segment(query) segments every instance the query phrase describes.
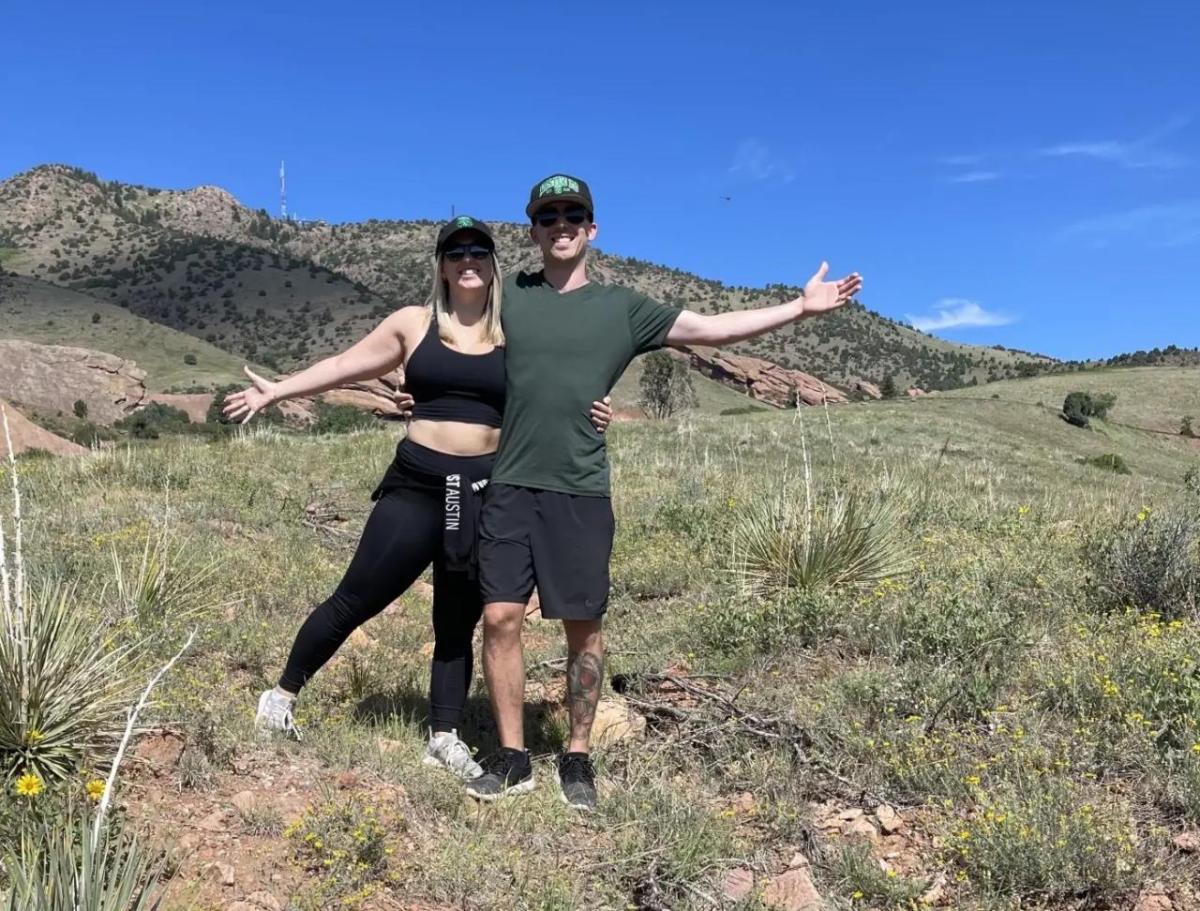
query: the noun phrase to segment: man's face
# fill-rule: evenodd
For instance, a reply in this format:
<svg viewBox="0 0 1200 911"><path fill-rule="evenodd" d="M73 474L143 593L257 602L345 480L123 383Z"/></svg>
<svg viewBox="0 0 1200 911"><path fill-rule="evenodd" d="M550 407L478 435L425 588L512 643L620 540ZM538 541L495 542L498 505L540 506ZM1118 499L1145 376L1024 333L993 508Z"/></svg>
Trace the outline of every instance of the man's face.
<svg viewBox="0 0 1200 911"><path fill-rule="evenodd" d="M531 237L541 250L545 261L574 262L583 257L590 242L596 237L597 227L584 207L573 202L554 202L539 208L533 218Z"/></svg>

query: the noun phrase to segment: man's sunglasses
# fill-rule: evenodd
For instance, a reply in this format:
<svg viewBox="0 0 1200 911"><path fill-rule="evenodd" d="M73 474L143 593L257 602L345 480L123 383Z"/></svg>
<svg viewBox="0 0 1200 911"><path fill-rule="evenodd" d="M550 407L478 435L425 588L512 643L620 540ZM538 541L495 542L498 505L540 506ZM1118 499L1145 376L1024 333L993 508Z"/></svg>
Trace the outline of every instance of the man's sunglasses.
<svg viewBox="0 0 1200 911"><path fill-rule="evenodd" d="M462 261L468 257L472 259L481 261L486 259L492 254L492 250L486 247L479 245L473 244L471 245L460 245L446 249L443 254L448 261L457 263Z"/></svg>
<svg viewBox="0 0 1200 911"><path fill-rule="evenodd" d="M546 208L535 213L534 220L538 225L544 228L553 226L557 223L560 217L565 219L569 224L577 226L585 223L590 218L590 214L585 207L575 206L560 210L553 208Z"/></svg>

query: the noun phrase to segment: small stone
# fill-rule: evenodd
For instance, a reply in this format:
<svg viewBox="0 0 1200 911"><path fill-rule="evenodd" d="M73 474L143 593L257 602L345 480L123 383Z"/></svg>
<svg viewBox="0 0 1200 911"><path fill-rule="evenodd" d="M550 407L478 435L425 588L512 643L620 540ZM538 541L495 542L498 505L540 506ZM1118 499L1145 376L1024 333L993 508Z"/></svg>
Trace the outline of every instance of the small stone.
<svg viewBox="0 0 1200 911"><path fill-rule="evenodd" d="M880 804L875 811L876 818L879 822L881 830L886 834L890 835L898 831L903 828L904 822L900 815L890 806L886 804Z"/></svg>
<svg viewBox="0 0 1200 911"><path fill-rule="evenodd" d="M942 904L946 899L946 886L947 880L945 874L940 873L920 897L920 903L927 905L934 906Z"/></svg>
<svg viewBox="0 0 1200 911"><path fill-rule="evenodd" d="M1140 895L1134 907L1134 911L1173 911L1174 907L1173 903L1168 895L1160 891L1148 891Z"/></svg>
<svg viewBox="0 0 1200 911"><path fill-rule="evenodd" d="M840 812L837 818L846 822L850 822L865 816L864 810L860 808L849 808Z"/></svg>
<svg viewBox="0 0 1200 911"><path fill-rule="evenodd" d="M248 901L264 911L284 911L284 905L273 893L266 891L257 891L246 897Z"/></svg>
<svg viewBox="0 0 1200 911"><path fill-rule="evenodd" d="M632 710L624 700L616 697L607 697L601 699L596 709L592 730L592 743L598 746L606 746L640 736L646 729L646 720L644 716Z"/></svg>
<svg viewBox="0 0 1200 911"><path fill-rule="evenodd" d="M420 651L421 656L427 659L432 658L435 648L435 642L427 642L422 644Z"/></svg>
<svg viewBox="0 0 1200 911"><path fill-rule="evenodd" d="M178 849L182 851L189 852L195 849L201 841L201 837L198 833L192 832L186 832L178 838L176 844Z"/></svg>
<svg viewBox="0 0 1200 911"><path fill-rule="evenodd" d="M232 887L235 883L236 871L232 865L226 862L216 861L209 865L207 871L210 878L214 881L226 887Z"/></svg>
<svg viewBox="0 0 1200 911"><path fill-rule="evenodd" d="M1173 838L1172 842L1176 848L1185 853L1195 853L1200 852L1200 833L1192 831L1181 833Z"/></svg>
<svg viewBox="0 0 1200 911"><path fill-rule="evenodd" d="M335 784L338 790L348 790L356 788L362 783L357 773L347 771L338 774L335 779Z"/></svg>
<svg viewBox="0 0 1200 911"><path fill-rule="evenodd" d="M797 851L793 855L788 864L788 869L807 868L810 866L810 862L806 856L801 852Z"/></svg>
<svg viewBox="0 0 1200 911"><path fill-rule="evenodd" d="M732 902L740 902L750 894L754 886L754 877L751 870L744 868L737 868L728 872L725 878L723 889L724 898Z"/></svg>
<svg viewBox="0 0 1200 911"><path fill-rule="evenodd" d="M804 868L795 868L787 871L771 880L767 885L762 896L763 905L779 911L821 911L824 906L822 899L812 882L808 870Z"/></svg>
<svg viewBox="0 0 1200 911"><path fill-rule="evenodd" d="M866 838L874 840L879 836L873 823L865 817L859 817L850 822L844 824L842 828L844 835Z"/></svg>
<svg viewBox="0 0 1200 911"><path fill-rule="evenodd" d="M225 822L225 810L219 808L212 811L197 823L197 827L206 831L215 832L224 831L226 827Z"/></svg>
<svg viewBox="0 0 1200 911"><path fill-rule="evenodd" d="M531 622L542 618L539 593L535 590L531 595L529 600L526 605L525 610L524 619Z"/></svg>
<svg viewBox="0 0 1200 911"><path fill-rule="evenodd" d="M243 817L251 815L254 811L256 806L256 796L252 791L244 790L234 795L231 799L231 804Z"/></svg>

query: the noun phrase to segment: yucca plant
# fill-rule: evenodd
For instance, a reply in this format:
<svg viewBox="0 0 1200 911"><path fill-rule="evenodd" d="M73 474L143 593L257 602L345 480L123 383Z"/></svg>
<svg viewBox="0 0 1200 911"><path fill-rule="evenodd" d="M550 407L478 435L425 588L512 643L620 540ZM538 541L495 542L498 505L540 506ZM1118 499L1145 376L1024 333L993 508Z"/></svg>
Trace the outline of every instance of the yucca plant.
<svg viewBox="0 0 1200 911"><path fill-rule="evenodd" d="M190 618L199 610L210 583L216 575L216 564L210 563L197 565L185 558L182 545L173 547L166 532L148 535L139 562L125 567L115 547L112 554L113 596L122 618L136 621L140 629L154 629L168 619L174 624Z"/></svg>
<svg viewBox="0 0 1200 911"><path fill-rule="evenodd" d="M746 595L765 597L792 590L814 590L843 585L872 584L909 571L912 557L900 534L900 519L890 499L859 492L834 489L815 494L808 482L801 493L793 493L792 485L782 484L773 495L750 503L742 512L733 528L731 571Z"/></svg>
<svg viewBox="0 0 1200 911"><path fill-rule="evenodd" d="M106 631L91 619L94 612L85 609L72 586L57 582L33 587L25 577L22 533L21 490L8 432L7 416L0 405L0 417L9 451L6 468L10 477L12 545L9 549L6 523L0 518L0 781L6 788L23 774L45 782L61 781L75 773L84 757L120 732L125 708L135 691L133 658L142 645L137 641L117 646L108 641Z"/></svg>
<svg viewBox="0 0 1200 911"><path fill-rule="evenodd" d="M10 612L0 639L0 772L6 785L22 774L33 773L48 782L65 780L75 773L84 758L117 738L124 723L124 710L137 691L134 660L142 645L137 641L121 645L109 643L105 630L97 626L78 602L74 588L58 582L21 595L17 609Z"/></svg>
<svg viewBox="0 0 1200 911"><path fill-rule="evenodd" d="M77 819L68 819L62 824L25 834L19 846L8 848L3 864L10 878L9 891L4 906L5 911L150 911L160 906L165 859L150 852L135 838L126 836L107 826L93 827L82 813Z"/></svg>

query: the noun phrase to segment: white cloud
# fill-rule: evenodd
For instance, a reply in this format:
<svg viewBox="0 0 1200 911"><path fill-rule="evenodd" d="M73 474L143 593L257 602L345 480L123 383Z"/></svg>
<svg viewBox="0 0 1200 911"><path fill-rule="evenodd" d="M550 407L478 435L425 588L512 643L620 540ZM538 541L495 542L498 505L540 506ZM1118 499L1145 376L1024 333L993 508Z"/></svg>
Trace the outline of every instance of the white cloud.
<svg viewBox="0 0 1200 911"><path fill-rule="evenodd" d="M961 298L945 298L934 304L934 314L919 317L906 313L906 317L912 326L921 331L930 332L944 329L1001 326L1014 322L1015 318L1000 312L988 311L977 302Z"/></svg>
<svg viewBox="0 0 1200 911"><path fill-rule="evenodd" d="M1001 175L998 171L980 171L970 171L959 175L955 175L947 178L948 182L955 183L969 183L988 182L1000 179Z"/></svg>
<svg viewBox="0 0 1200 911"><path fill-rule="evenodd" d="M1065 227L1059 234L1061 240L1081 240L1094 247L1105 247L1114 242L1125 244L1136 241L1159 247L1175 247L1200 243L1200 198L1169 203L1151 205L1081 220Z"/></svg>
<svg viewBox="0 0 1200 911"><path fill-rule="evenodd" d="M1184 167L1190 163L1188 158L1175 152L1160 147L1160 142L1189 125L1190 117L1176 117L1145 136L1131 140L1106 140L1067 142L1041 149L1038 153L1043 156L1067 158L1087 158L1106 162L1130 169L1151 169L1164 170Z"/></svg>
<svg viewBox="0 0 1200 911"><path fill-rule="evenodd" d="M733 162L729 168L729 173L758 181L777 181L790 184L795 178L795 173L789 164L777 156L761 140L751 137L742 141L737 148Z"/></svg>

